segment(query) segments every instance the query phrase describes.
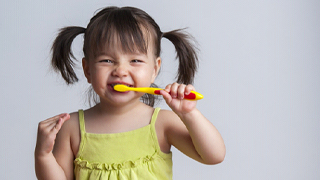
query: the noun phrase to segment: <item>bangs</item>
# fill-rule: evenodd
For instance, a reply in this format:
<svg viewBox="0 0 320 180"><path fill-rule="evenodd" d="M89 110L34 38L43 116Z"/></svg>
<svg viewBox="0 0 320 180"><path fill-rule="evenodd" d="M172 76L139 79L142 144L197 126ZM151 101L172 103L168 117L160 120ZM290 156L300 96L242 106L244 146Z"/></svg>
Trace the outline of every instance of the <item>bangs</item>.
<svg viewBox="0 0 320 180"><path fill-rule="evenodd" d="M89 37L85 37L85 42L87 39L87 43L83 43L91 46L87 47L84 47L85 56L92 57L94 58L103 53L106 53L108 50L115 49L122 51L124 53L142 53L147 54L148 47L149 37L152 37L147 25L143 24L143 20L139 22L129 10L123 9L116 9L108 13L104 12L98 12L101 13L105 13L101 16L97 16L97 19L92 19L90 25L87 30ZM86 52L87 49L90 52Z"/></svg>

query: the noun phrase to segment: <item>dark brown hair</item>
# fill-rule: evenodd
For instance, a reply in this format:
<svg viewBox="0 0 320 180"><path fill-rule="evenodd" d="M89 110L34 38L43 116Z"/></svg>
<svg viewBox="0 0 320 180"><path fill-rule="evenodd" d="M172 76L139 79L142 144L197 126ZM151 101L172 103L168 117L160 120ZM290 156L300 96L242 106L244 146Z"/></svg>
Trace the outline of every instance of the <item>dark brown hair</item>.
<svg viewBox="0 0 320 180"><path fill-rule="evenodd" d="M192 37L181 29L171 31L162 33L155 20L145 12L137 8L131 7L124 7L120 8L116 7L108 7L99 11L90 21L86 28L74 26L66 27L61 29L52 46L52 66L56 71L60 72L67 84L72 84L78 81L78 79L74 70L74 62L75 58L71 50L71 46L72 42L77 35L84 33L84 41L83 50L86 61L94 58L107 49L115 45L115 41L120 42L121 49L125 52L132 52L137 51L143 53L147 53L148 43L152 43L153 50L155 57L159 57L161 50L161 41L162 37L166 38L174 44L179 62L179 66L177 76L177 83L191 84L193 83L198 64L196 49L192 41ZM146 94L142 98L143 102L153 107L155 102L155 96ZM153 83L151 86L156 87Z"/></svg>

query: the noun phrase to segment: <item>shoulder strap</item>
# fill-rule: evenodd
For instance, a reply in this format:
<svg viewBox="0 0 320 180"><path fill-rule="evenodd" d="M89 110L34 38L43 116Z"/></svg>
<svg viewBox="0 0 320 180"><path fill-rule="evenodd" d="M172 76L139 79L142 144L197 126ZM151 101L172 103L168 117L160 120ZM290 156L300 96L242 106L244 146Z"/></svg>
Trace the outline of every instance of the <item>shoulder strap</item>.
<svg viewBox="0 0 320 180"><path fill-rule="evenodd" d="M151 121L150 125L151 124L153 126L155 126L155 123L157 119L158 114L161 108L158 107L156 108L155 109L152 116Z"/></svg>
<svg viewBox="0 0 320 180"><path fill-rule="evenodd" d="M154 112L152 116L151 122L150 125L151 123L150 129L151 127L151 132L152 140L154 144L154 148L155 148L157 152L161 152L161 148L160 148L157 135L155 125L158 115L159 112L161 108L157 107L159 108L155 108Z"/></svg>
<svg viewBox="0 0 320 180"><path fill-rule="evenodd" d="M84 117L84 113L82 109L81 109L78 111L79 115L79 122L81 134L84 133L85 133L85 126Z"/></svg>
<svg viewBox="0 0 320 180"><path fill-rule="evenodd" d="M84 113L82 109L80 109L79 111L78 109L79 118L79 122L81 137L80 145L79 146L79 150L76 156L77 158L82 156L83 148L84 150L85 141L86 137L85 139L85 126L84 117Z"/></svg>

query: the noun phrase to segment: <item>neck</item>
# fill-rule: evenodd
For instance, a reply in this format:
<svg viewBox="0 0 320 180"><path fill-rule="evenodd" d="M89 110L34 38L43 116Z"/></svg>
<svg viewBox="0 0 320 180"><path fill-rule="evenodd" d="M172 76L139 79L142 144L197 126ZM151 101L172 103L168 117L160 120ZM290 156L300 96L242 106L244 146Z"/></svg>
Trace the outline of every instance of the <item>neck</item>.
<svg viewBox="0 0 320 180"><path fill-rule="evenodd" d="M134 101L129 103L123 104L110 104L106 102L101 102L98 104L96 106L98 113L102 115L110 115L108 116L117 115L123 115L129 112L136 111L146 105L138 100L139 101Z"/></svg>

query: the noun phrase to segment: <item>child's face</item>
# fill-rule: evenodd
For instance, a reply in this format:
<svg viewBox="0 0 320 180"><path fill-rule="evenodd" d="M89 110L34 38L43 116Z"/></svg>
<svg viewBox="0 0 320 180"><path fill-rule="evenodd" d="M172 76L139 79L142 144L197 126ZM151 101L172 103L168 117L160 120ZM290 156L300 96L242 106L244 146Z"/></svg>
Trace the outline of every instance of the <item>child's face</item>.
<svg viewBox="0 0 320 180"><path fill-rule="evenodd" d="M113 89L114 84L123 84L134 87L149 87L154 81L157 75L160 68L161 62L160 57L154 57L153 47L149 46L147 54L137 52L135 53L123 53L120 46L117 47L109 48L108 47L108 51L99 55L95 58L89 61L83 59L83 66L86 77L89 83L91 83L95 91L100 97L100 101L104 101L116 103L127 102L131 100L136 98L138 100L144 93L132 92L118 92Z"/></svg>

